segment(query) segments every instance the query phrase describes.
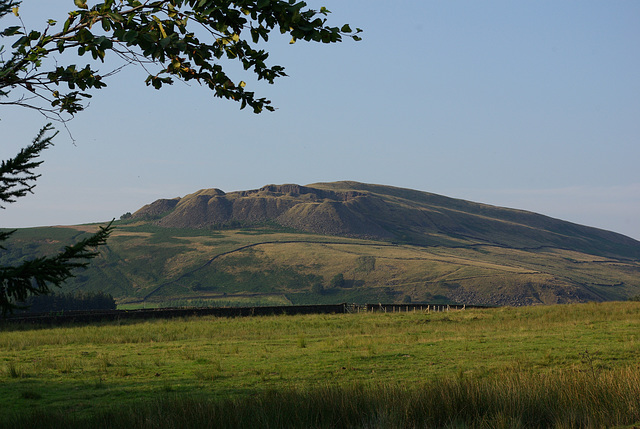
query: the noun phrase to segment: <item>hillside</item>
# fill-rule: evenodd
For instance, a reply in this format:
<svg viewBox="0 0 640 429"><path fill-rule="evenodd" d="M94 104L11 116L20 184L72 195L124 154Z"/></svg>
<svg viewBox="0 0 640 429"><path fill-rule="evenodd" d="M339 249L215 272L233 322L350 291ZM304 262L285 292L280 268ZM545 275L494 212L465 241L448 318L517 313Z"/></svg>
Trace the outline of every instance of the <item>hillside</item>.
<svg viewBox="0 0 640 429"><path fill-rule="evenodd" d="M256 190L225 193L217 189L202 190L181 198L159 200L137 210L130 219L121 222L93 266L64 287L70 290L102 290L113 294L121 304L163 305L213 303L220 305L334 303L345 302L449 302L496 305L526 305L594 301L623 300L640 293L640 243L623 235L578 225L529 212L486 205L413 190L351 182L338 182L307 185L269 185ZM1 260L19 259L31 251L47 253L95 226L21 229Z"/></svg>
<svg viewBox="0 0 640 429"><path fill-rule="evenodd" d="M352 182L311 184L307 186L291 185L269 185L256 190L225 193L218 189L205 189L178 199L159 200L142 208L133 214L133 218L153 221L156 225L174 228L216 228L233 225L254 225L266 222L273 222L281 226L318 234L388 240L410 244L431 246L436 245L453 246L475 244L487 244L518 249L556 247L596 255L640 259L640 242L616 233L570 223L534 213L486 205L413 190Z"/></svg>

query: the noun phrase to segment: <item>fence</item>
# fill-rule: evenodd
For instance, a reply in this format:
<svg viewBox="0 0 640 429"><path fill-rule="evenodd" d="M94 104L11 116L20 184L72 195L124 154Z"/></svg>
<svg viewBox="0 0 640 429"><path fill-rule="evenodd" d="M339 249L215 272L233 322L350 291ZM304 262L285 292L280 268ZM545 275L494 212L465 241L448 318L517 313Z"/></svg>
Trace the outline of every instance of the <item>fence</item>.
<svg viewBox="0 0 640 429"><path fill-rule="evenodd" d="M417 312L417 311L429 313L430 312L442 312L462 310L466 309L468 307L463 304L392 304L383 304L364 304L364 311L373 312L383 312L387 313L406 312Z"/></svg>
<svg viewBox="0 0 640 429"><path fill-rule="evenodd" d="M477 306L430 304L364 304L342 303L331 305L264 306L248 307L182 308L174 308L122 310L71 311L67 311L22 315L12 315L0 319L0 325L4 323L37 324L90 323L104 321L119 320L165 318L172 318L198 316L235 317L270 315L325 314L335 314L369 312L383 312L387 313L406 312L437 312L461 310Z"/></svg>

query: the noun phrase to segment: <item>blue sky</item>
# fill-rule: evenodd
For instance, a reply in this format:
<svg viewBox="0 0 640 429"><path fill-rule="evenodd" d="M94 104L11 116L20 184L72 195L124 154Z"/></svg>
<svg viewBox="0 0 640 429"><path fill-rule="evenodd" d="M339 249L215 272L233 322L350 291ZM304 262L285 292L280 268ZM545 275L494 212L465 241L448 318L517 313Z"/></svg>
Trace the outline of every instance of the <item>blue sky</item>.
<svg viewBox="0 0 640 429"><path fill-rule="evenodd" d="M235 80L245 80L258 94L271 98L278 111L256 115L228 101L216 99L202 87L179 83L158 92L144 85L145 72L131 67L113 78L107 88L94 94L90 107L67 124L75 146L62 126L54 148L48 150L35 193L1 211L3 227L87 223L108 220L160 198L170 198L213 187L228 191L257 188L269 184L349 180L411 188L484 203L529 210L573 222L612 230L640 240L640 3L635 1L537 1L519 2L505 1L349 0L307 1L313 8L328 7L332 25L347 23L364 29L362 42L347 40L338 45L288 44L288 38L274 37L264 47L271 52L271 63L283 65L290 76L268 86L239 71ZM31 138L46 119L29 110L2 107L0 118L0 158L5 159ZM64 18L73 1L59 0L45 3L25 0L20 13L27 23ZM13 25L6 16L0 26Z"/></svg>

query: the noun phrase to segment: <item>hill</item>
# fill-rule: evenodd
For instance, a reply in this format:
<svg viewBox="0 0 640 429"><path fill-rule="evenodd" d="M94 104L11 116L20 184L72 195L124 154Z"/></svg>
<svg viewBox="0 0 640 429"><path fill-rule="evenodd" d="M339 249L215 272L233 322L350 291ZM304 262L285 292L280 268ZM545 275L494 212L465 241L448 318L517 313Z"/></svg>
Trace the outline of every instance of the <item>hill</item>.
<svg viewBox="0 0 640 429"><path fill-rule="evenodd" d="M236 225L254 225L266 222L273 222L281 226L318 234L389 240L416 245L455 245L486 244L520 249L548 247L557 247L597 255L639 259L640 255L640 243L623 235L570 223L534 213L486 205L413 190L352 182L317 183L309 186L289 185L269 185L256 190L225 193L218 189L206 189L184 197L170 200L159 200L138 210L132 217L151 221L160 226L178 228L216 228Z"/></svg>
<svg viewBox="0 0 640 429"><path fill-rule="evenodd" d="M72 290L102 290L112 293L120 303L139 302L148 305L186 304L213 302L223 305L360 302L455 302L471 304L524 305L625 299L640 293L640 242L620 234L570 223L531 212L508 209L407 189L353 182L337 182L306 185L270 185L254 190L225 193L218 189L205 189L181 198L158 200L137 210L127 221L122 221L98 260L65 288ZM92 226L20 230L4 258L21 258L23 246L45 253Z"/></svg>

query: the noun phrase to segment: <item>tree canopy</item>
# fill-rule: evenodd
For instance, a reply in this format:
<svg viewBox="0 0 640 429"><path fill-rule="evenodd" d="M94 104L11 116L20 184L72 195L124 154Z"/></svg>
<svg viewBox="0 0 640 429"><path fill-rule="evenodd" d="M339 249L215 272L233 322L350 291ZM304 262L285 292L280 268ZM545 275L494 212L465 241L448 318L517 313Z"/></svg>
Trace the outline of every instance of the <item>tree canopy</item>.
<svg viewBox="0 0 640 429"><path fill-rule="evenodd" d="M216 97L237 101L242 109L249 105L255 113L274 110L269 99L256 97L243 80L232 79L223 68L223 63L237 62L246 71L258 79L271 83L285 75L284 66L267 64L269 53L260 47L274 31L291 37L290 44L298 40L328 43L340 42L346 36L358 41L360 29L352 30L348 24L332 27L327 24L328 9L322 7L317 10L308 8L306 2L293 0L109 0L101 2L76 0L64 23L49 18L39 29L28 29L20 17L20 0L0 0L0 18L11 22L0 30L0 40L10 43L10 49L0 43L0 105L33 108L49 118L65 121L84 109L95 91L106 87L108 78L125 66L136 65L147 71L146 84L156 89L172 84L174 80L195 81L213 92ZM98 255L96 247L104 244L112 229L110 224L97 232L51 256L34 257L11 266L0 267L0 311L4 314L32 295L49 294L51 286L59 286L73 274L73 269L86 267L90 259ZM50 145L55 134L50 124L41 129L36 138L13 158L3 161L0 167L0 202L7 205L32 192L39 176L34 170L41 164L40 155ZM0 243L8 239L14 231L0 232ZM118 65L105 59L119 59ZM100 66L112 68L100 71Z"/></svg>
<svg viewBox="0 0 640 429"><path fill-rule="evenodd" d="M240 102L242 108L248 105L257 113L273 109L270 101L247 90L244 80L233 80L223 68L222 61L235 61L259 79L272 84L277 77L285 76L284 66L267 64L269 53L258 46L274 31L290 35L291 44L298 40L332 43L339 42L346 36L359 41L360 29L352 30L348 24L332 27L327 24L328 9L322 7L318 10L307 8L306 2L291 0L162 0L150 1L128 0L107 0L90 6L86 0L74 0L76 9L69 12L64 23L49 19L42 30L30 30L21 24L19 2L14 0L0 0L0 16L14 13L16 25L7 26L0 34L5 38L12 38L12 52L0 52L0 103L32 107L54 114L74 114L83 109L86 99L92 97L89 91L104 88L108 77L118 70L99 71L98 66L109 56L119 57L121 66L136 64L147 70L146 84L158 89L176 80L195 81L213 91L215 96ZM47 60L64 54L70 50L78 55L71 63L63 64ZM75 64L80 57L88 58L85 65ZM19 96L7 100L11 92L18 90Z"/></svg>

